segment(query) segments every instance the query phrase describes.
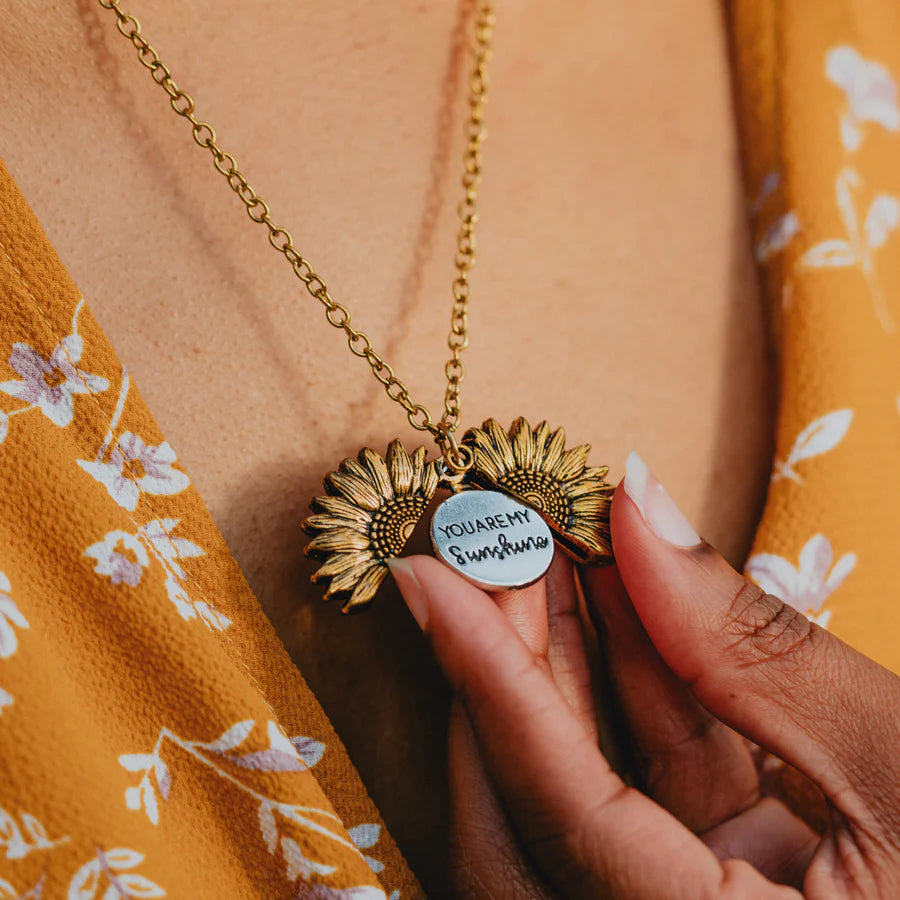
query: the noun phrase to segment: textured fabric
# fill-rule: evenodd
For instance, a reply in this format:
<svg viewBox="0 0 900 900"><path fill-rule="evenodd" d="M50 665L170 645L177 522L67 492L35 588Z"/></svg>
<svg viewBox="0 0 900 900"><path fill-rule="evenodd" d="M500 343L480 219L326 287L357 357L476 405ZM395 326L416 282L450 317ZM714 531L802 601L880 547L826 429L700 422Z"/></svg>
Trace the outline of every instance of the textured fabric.
<svg viewBox="0 0 900 900"><path fill-rule="evenodd" d="M0 167L0 898L235 897L415 897L421 895L326 718L273 633L197 493L5 170ZM900 121L895 77L900 71L900 8L893 2L735 0L730 9L736 88L751 216L778 349L781 390L776 463L767 507L747 569L760 583L882 663L900 670L900 653L891 580L900 506L896 467L900 452L900 234ZM772 781L798 804L812 799L788 772Z"/></svg>
<svg viewBox="0 0 900 900"><path fill-rule="evenodd" d="M0 631L0 896L111 900L124 897L227 898L410 898L422 895L324 714L268 623L197 493L6 171L0 166Z"/></svg>
<svg viewBox="0 0 900 900"><path fill-rule="evenodd" d="M900 528L900 219L900 121L897 80L900 70L900 5L890 0L820 0L738 0L731 9L736 89L750 211L779 354L780 396L775 464L767 505L746 570L761 584L885 666L900 672L895 556Z"/></svg>
<svg viewBox="0 0 900 900"><path fill-rule="evenodd" d="M775 462L767 503L745 571L762 586L887 667L900 672L900 648L894 556L900 528L900 292L900 112L896 79L900 71L900 6L890 0L733 0L729 7L735 88L749 212L778 355L780 393ZM778 796L820 831L828 825L828 809L818 791L796 771L774 759L761 760L763 791Z"/></svg>

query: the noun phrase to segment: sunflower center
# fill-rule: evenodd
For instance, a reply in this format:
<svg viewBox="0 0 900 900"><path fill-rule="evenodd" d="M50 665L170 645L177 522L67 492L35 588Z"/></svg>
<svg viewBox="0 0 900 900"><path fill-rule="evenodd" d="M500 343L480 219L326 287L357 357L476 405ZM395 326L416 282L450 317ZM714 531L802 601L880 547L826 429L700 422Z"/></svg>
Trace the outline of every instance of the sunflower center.
<svg viewBox="0 0 900 900"><path fill-rule="evenodd" d="M371 526L369 532L371 549L377 558L382 559L394 557L401 553L427 506L427 500L420 497L403 496L395 497L373 513Z"/></svg>
<svg viewBox="0 0 900 900"><path fill-rule="evenodd" d="M498 484L540 512L548 516L556 523L562 527L566 525L571 512L570 502L561 489L558 480L554 477L539 471L516 469L504 475L498 480Z"/></svg>

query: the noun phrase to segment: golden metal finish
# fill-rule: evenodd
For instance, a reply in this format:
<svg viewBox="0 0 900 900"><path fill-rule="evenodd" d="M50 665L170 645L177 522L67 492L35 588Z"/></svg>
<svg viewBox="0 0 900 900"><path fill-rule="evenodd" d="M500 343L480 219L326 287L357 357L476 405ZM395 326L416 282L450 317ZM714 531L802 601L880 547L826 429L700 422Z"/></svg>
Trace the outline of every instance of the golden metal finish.
<svg viewBox="0 0 900 900"><path fill-rule="evenodd" d="M325 596L344 595L344 613L369 606L388 571L387 560L400 554L439 486L458 491L469 488L497 489L536 510L553 531L555 539L579 562L602 564L613 562L609 531L609 510L613 488L604 480L608 469L587 466L588 445L566 450L563 429L552 432L544 421L534 430L521 418L506 433L493 418L467 432L461 445L454 436L461 420L460 389L465 373L461 354L468 344L469 273L475 262L475 228L485 132L483 119L487 93L487 66L491 53L493 14L490 0L478 0L473 46L474 64L469 81L469 104L459 220L451 325L447 343L452 355L444 366L447 384L442 415L437 421L425 406L413 401L404 382L375 350L367 334L352 327L349 309L332 298L325 281L295 246L291 234L272 220L269 204L256 193L238 167L235 157L219 147L214 128L196 116L194 99L176 84L170 71L142 33L138 19L120 9L120 0L97 0L102 7L115 13L117 30L136 48L138 59L168 96L174 112L191 122L193 141L210 152L215 168L242 201L251 220L267 227L270 245L283 255L310 295L323 304L328 323L344 332L351 352L366 360L389 397L403 408L412 427L432 434L444 458L428 462L425 447L419 447L411 457L397 439L390 444L386 459L365 447L356 460L347 459L325 479L326 494L311 501L312 514L302 525L312 538L304 552L323 562L312 580L329 582ZM502 548L491 551L505 558L506 548L514 546L506 540Z"/></svg>
<svg viewBox="0 0 900 900"><path fill-rule="evenodd" d="M465 372L460 356L468 344L468 303L470 294L469 271L475 263L474 227L477 220L477 191L481 176L481 146L485 138L483 117L487 94L487 66L490 56L494 17L490 0L478 0L473 48L474 65L469 82L469 115L465 126L466 144L462 182L464 196L458 208L460 222L455 263L458 274L452 285L453 304L448 344L451 355L445 366L447 382L443 414L437 422L425 406L412 400L407 387L390 366L374 349L367 334L352 327L349 309L332 298L324 280L295 246L291 234L272 220L268 202L258 195L238 168L236 158L219 147L214 126L196 117L194 99L176 84L169 69L142 33L139 20L121 9L119 0L98 0L100 6L115 13L117 30L137 49L138 59L169 97L173 110L191 123L194 142L211 152L214 166L245 205L248 214L253 221L267 226L269 243L288 260L296 277L302 281L310 295L323 304L328 323L344 332L351 351L368 362L376 379L382 384L388 396L402 406L412 427L432 434L446 455L450 446L448 439L460 423L460 388ZM451 464L460 465L457 457Z"/></svg>
<svg viewBox="0 0 900 900"><path fill-rule="evenodd" d="M550 527L558 543L578 562L602 565L612 563L613 557L609 529L609 511L614 487L604 480L608 472L608 467L587 467L590 445L583 445L566 450L564 429L560 428L552 432L545 421L532 430L525 418L517 418L507 433L493 418L485 421L482 427L467 430L463 445L472 449L475 458L469 479L481 488L500 490L539 512Z"/></svg>
<svg viewBox="0 0 900 900"><path fill-rule="evenodd" d="M398 439L389 444L386 460L369 448L362 448L356 461L346 458L337 471L329 474L325 480L326 496L316 497L310 504L314 514L304 521L303 529L314 538L305 548L305 555L325 561L313 577L314 582L329 581L325 596L346 595L343 613L361 610L370 603L388 572L386 561L400 554L436 491L439 483L438 460L426 461L426 448L420 447L410 456Z"/></svg>

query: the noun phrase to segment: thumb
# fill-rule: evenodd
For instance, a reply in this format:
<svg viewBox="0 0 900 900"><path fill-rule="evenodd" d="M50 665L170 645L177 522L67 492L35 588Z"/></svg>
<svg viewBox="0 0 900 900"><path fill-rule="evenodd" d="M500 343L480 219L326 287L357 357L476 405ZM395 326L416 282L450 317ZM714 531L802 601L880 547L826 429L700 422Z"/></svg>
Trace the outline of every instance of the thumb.
<svg viewBox="0 0 900 900"><path fill-rule="evenodd" d="M612 509L612 540L621 578L652 642L673 672L691 688L698 700L718 718L805 773L849 814L859 811L846 808L849 798L865 798L867 805L896 804L896 786L900 778L900 763L894 749L900 740L897 717L889 713L900 703L900 679L816 625L777 597L769 595L737 573L712 547L703 542L637 454L629 455L625 479L616 492Z"/></svg>

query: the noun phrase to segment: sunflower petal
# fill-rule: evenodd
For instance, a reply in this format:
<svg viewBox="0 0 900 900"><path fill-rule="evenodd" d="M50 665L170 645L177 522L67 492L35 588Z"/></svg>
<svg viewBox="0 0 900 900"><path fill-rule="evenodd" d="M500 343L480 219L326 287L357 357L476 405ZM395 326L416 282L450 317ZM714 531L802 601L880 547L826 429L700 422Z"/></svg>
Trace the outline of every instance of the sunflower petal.
<svg viewBox="0 0 900 900"><path fill-rule="evenodd" d="M369 546L369 537L349 528L339 528L323 533L312 539L305 549L307 555L322 553L342 552L356 550L367 550Z"/></svg>
<svg viewBox="0 0 900 900"><path fill-rule="evenodd" d="M464 443L474 450L476 468L496 482L506 471L505 465L494 447L488 434L480 429L471 429L464 438Z"/></svg>
<svg viewBox="0 0 900 900"><path fill-rule="evenodd" d="M565 483L565 490L570 499L574 500L581 497L608 497L606 490L600 485L596 481L577 478Z"/></svg>
<svg viewBox="0 0 900 900"><path fill-rule="evenodd" d="M387 454L387 461L396 496L404 496L409 493L412 483L413 470L411 459L400 441L395 439L390 443Z"/></svg>
<svg viewBox="0 0 900 900"><path fill-rule="evenodd" d="M589 445L582 445L566 451L563 455L556 469L555 474L560 481L566 481L577 477L583 472L588 456L590 449Z"/></svg>
<svg viewBox="0 0 900 900"><path fill-rule="evenodd" d="M349 552L332 554L315 573L312 580L318 582L326 578L331 578L341 575L346 572L355 570L361 572L375 559L371 551L351 551Z"/></svg>
<svg viewBox="0 0 900 900"><path fill-rule="evenodd" d="M354 590L362 578L373 568L383 565L375 560L370 560L359 567L355 567L344 572L332 578L325 595L326 600L335 595L350 592Z"/></svg>
<svg viewBox="0 0 900 900"><path fill-rule="evenodd" d="M313 533L329 531L344 528L348 528L367 535L371 523L357 520L349 520L342 518L329 516L325 514L316 514L310 516L304 521L303 526L307 533Z"/></svg>
<svg viewBox="0 0 900 900"><path fill-rule="evenodd" d="M374 597L387 574L388 570L383 564L371 568L364 574L355 588L350 598L341 609L345 613L356 611L368 605Z"/></svg>
<svg viewBox="0 0 900 900"><path fill-rule="evenodd" d="M549 424L545 420L540 422L534 431L534 441L535 453L533 466L537 470L546 471L544 464L546 443L550 433Z"/></svg>
<svg viewBox="0 0 900 900"><path fill-rule="evenodd" d="M360 462L364 464L373 485L381 496L386 500L392 499L394 495L387 466L383 458L377 453L369 448L363 448L359 453Z"/></svg>
<svg viewBox="0 0 900 900"><path fill-rule="evenodd" d="M314 498L310 505L314 511L356 522L371 522L371 513L349 502L342 497L325 495Z"/></svg>
<svg viewBox="0 0 900 900"><path fill-rule="evenodd" d="M556 470L559 463L563 456L565 449L565 442L566 438L564 429L560 427L551 435L547 443L546 448L543 466L542 467L544 471L550 474L557 474Z"/></svg>
<svg viewBox="0 0 900 900"><path fill-rule="evenodd" d="M338 471L330 473L327 481L350 502L363 508L374 511L381 506L381 501L373 486L366 481L353 475Z"/></svg>
<svg viewBox="0 0 900 900"><path fill-rule="evenodd" d="M348 473L366 482L371 482L371 478L368 472L357 460L351 459L345 459L340 466L340 471Z"/></svg>
<svg viewBox="0 0 900 900"><path fill-rule="evenodd" d="M528 423L523 417L518 417L513 424L510 433L513 452L516 463L516 468L528 470L532 468L535 456L534 436Z"/></svg>
<svg viewBox="0 0 900 900"><path fill-rule="evenodd" d="M410 493L415 494L421 490L426 460L427 452L424 446L420 446L414 452L411 459L413 471L411 482Z"/></svg>
<svg viewBox="0 0 900 900"><path fill-rule="evenodd" d="M490 418L483 425L483 429L487 432L496 451L504 467L504 471L509 471L515 468L516 462L514 453L508 435L494 418Z"/></svg>
<svg viewBox="0 0 900 900"><path fill-rule="evenodd" d="M438 487L439 483L439 478L437 464L434 460L426 463L423 473L420 491L422 496L427 500L431 499Z"/></svg>
<svg viewBox="0 0 900 900"><path fill-rule="evenodd" d="M610 505L610 501L608 497L601 495L598 490L597 494L587 494L573 498L571 505L573 514L579 517L602 517L609 512Z"/></svg>

